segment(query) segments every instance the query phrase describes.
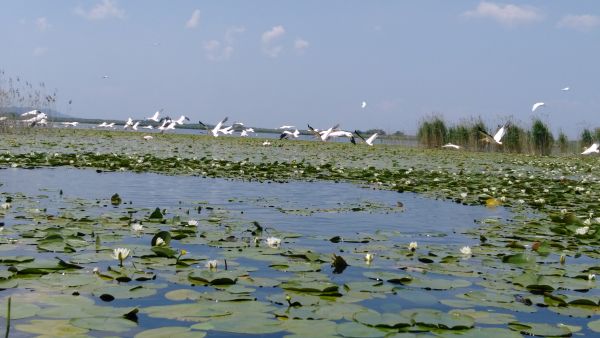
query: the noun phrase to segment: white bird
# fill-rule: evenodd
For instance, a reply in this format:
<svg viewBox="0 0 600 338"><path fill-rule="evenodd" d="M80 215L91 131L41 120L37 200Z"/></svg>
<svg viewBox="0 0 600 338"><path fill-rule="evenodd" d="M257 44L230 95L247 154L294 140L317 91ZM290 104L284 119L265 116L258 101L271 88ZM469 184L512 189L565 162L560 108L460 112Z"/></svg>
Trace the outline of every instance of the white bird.
<svg viewBox="0 0 600 338"><path fill-rule="evenodd" d="M173 121L169 123L165 125L166 124L164 124L158 128L161 132L162 133L167 130L174 130L177 123L174 121Z"/></svg>
<svg viewBox="0 0 600 338"><path fill-rule="evenodd" d="M102 76L103 79L107 79L110 77L107 75Z"/></svg>
<svg viewBox="0 0 600 338"><path fill-rule="evenodd" d="M146 125L148 126L144 126L141 128L146 129L153 129L153 126L151 125Z"/></svg>
<svg viewBox="0 0 600 338"><path fill-rule="evenodd" d="M460 149L461 147L461 146L450 143L447 143L447 144L440 146L443 148L447 148Z"/></svg>
<svg viewBox="0 0 600 338"><path fill-rule="evenodd" d="M366 101L362 101L361 106L362 109L366 108L367 104L367 102Z"/></svg>
<svg viewBox="0 0 600 338"><path fill-rule="evenodd" d="M245 129L245 131L254 133L256 131L252 128L249 128Z"/></svg>
<svg viewBox="0 0 600 338"><path fill-rule="evenodd" d="M374 146L373 145L374 140L378 137L378 133L375 133L371 135L368 139L364 139L364 137L357 131L359 130L355 130L355 132L364 142L370 146Z"/></svg>
<svg viewBox="0 0 600 338"><path fill-rule="evenodd" d="M113 128L115 124L114 122L111 123L106 125L106 128Z"/></svg>
<svg viewBox="0 0 600 338"><path fill-rule="evenodd" d="M136 121L134 125L133 124L132 129L137 131L138 126L140 122L138 121Z"/></svg>
<svg viewBox="0 0 600 338"><path fill-rule="evenodd" d="M107 127L107 123L105 121L103 122L96 127L98 127L102 128Z"/></svg>
<svg viewBox="0 0 600 338"><path fill-rule="evenodd" d="M75 127L80 123L78 122L62 122L62 124L66 127L71 126Z"/></svg>
<svg viewBox="0 0 600 338"><path fill-rule="evenodd" d="M0 116L0 121L3 121L8 119L8 117L6 116L2 116L1 118Z"/></svg>
<svg viewBox="0 0 600 338"><path fill-rule="evenodd" d="M349 138L351 143L353 144L357 144L356 143L353 133L346 131L341 130L337 130L329 133L329 138L341 137L345 137Z"/></svg>
<svg viewBox="0 0 600 338"><path fill-rule="evenodd" d="M147 135L143 136L143 139L146 140L152 140L153 138L154 137L150 135Z"/></svg>
<svg viewBox="0 0 600 338"><path fill-rule="evenodd" d="M319 136L322 141L327 141L329 138L331 133L339 127L339 124L336 124L336 125L324 131L317 131L311 127L309 125L309 129L317 136Z"/></svg>
<svg viewBox="0 0 600 338"><path fill-rule="evenodd" d="M500 127L494 136L492 136L486 132L480 129L479 132L485 137L481 140L489 143L495 143L500 145L502 144L501 140L504 136L506 134L509 123L505 123L501 128Z"/></svg>
<svg viewBox="0 0 600 338"><path fill-rule="evenodd" d="M225 128L219 130L219 132L223 133L225 135L231 135L234 131L233 126L229 126Z"/></svg>
<svg viewBox="0 0 600 338"><path fill-rule="evenodd" d="M189 120L187 121L191 120L187 117L183 115L181 115L179 119L173 121L177 124L180 125L182 125L184 122L184 120Z"/></svg>
<svg viewBox="0 0 600 338"><path fill-rule="evenodd" d="M295 126L287 125L283 125L278 128L279 129L290 129L295 128Z"/></svg>
<svg viewBox="0 0 600 338"><path fill-rule="evenodd" d="M45 118L43 118L36 124L40 125L44 125L44 126L48 124L47 119Z"/></svg>
<svg viewBox="0 0 600 338"><path fill-rule="evenodd" d="M34 110L26 112L20 115L23 117L28 116L33 116L37 115L41 113L39 110Z"/></svg>
<svg viewBox="0 0 600 338"><path fill-rule="evenodd" d="M240 137L247 137L248 135L248 134L247 130L242 130L240 134Z"/></svg>
<svg viewBox="0 0 600 338"><path fill-rule="evenodd" d="M124 128L125 129L127 129L133 126L134 123L133 122L132 118L129 117L127 122L125 123Z"/></svg>
<svg viewBox="0 0 600 338"><path fill-rule="evenodd" d="M226 121L227 123L228 117L225 117L224 119L217 123L213 129L212 128L211 132L214 137L218 137L218 134L221 129L221 128Z"/></svg>
<svg viewBox="0 0 600 338"><path fill-rule="evenodd" d="M530 111L534 112L540 107L545 105L545 103L543 102L539 102L535 103L532 107L532 110Z"/></svg>
<svg viewBox="0 0 600 338"><path fill-rule="evenodd" d="M561 89L563 91L569 91L570 90L570 86L569 88L568 86Z"/></svg>
<svg viewBox="0 0 600 338"><path fill-rule="evenodd" d="M597 142L596 142L586 149L580 154L585 155L587 155L593 153L598 153L600 152L599 148L600 144Z"/></svg>
<svg viewBox="0 0 600 338"><path fill-rule="evenodd" d="M283 131L281 135L280 133L280 140L283 139L289 139L290 135L291 136L295 138L298 138L299 136L299 131L298 129L294 129L296 130L293 132L286 130Z"/></svg>
<svg viewBox="0 0 600 338"><path fill-rule="evenodd" d="M160 110L155 112L153 116L146 118L146 120L151 120L157 122L159 122L159 117L160 113L162 110L162 109Z"/></svg>

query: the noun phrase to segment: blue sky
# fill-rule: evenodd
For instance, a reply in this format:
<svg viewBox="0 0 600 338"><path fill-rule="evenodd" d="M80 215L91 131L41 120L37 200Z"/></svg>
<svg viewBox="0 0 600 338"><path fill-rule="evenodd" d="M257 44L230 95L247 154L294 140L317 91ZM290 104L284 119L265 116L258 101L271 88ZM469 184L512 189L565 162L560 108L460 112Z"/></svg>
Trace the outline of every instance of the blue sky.
<svg viewBox="0 0 600 338"><path fill-rule="evenodd" d="M117 118L143 118L162 108L171 115L186 114L193 120L213 123L225 116L254 126L275 127L287 123L305 127L307 123L322 128L339 122L343 128L382 128L388 131L415 132L419 119L432 113L440 113L449 122L480 116L492 127L511 116L526 126L531 122L533 102L543 101L547 105L534 113L550 123L554 132L561 128L571 136L577 135L584 127L600 126L600 2L596 1L399 1L308 0L303 1L152 1L95 0L91 1L4 1L0 13L0 39L4 43L0 57L0 68L9 76L19 76L33 82L44 81L48 87L59 89L56 108L80 117ZM369 104L361 110L363 99Z"/></svg>

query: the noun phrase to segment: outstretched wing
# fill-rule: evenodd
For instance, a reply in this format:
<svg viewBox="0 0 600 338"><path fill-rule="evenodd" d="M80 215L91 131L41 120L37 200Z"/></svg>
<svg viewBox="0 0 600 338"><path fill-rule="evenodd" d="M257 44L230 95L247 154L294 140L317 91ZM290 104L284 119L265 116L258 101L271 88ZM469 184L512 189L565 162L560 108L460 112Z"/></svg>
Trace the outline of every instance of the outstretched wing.
<svg viewBox="0 0 600 338"><path fill-rule="evenodd" d="M361 139L365 142L366 142L365 138L360 134L358 130L355 130L354 133Z"/></svg>

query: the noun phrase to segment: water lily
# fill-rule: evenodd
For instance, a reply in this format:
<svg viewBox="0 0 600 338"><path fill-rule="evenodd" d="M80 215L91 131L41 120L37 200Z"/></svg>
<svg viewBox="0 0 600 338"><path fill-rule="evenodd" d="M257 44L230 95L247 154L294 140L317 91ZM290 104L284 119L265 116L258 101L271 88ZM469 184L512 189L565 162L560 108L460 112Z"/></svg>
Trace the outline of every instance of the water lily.
<svg viewBox="0 0 600 338"><path fill-rule="evenodd" d="M410 242L408 247L410 251L414 251L413 252L417 249L418 245L416 241L412 242Z"/></svg>
<svg viewBox="0 0 600 338"><path fill-rule="evenodd" d="M127 258L130 253L130 250L126 248L117 248L113 250L113 254L112 257L120 261L120 265L122 268L123 264L123 261Z"/></svg>
<svg viewBox="0 0 600 338"><path fill-rule="evenodd" d="M0 208L3 209L9 209L11 207L11 203L4 203L0 205Z"/></svg>
<svg viewBox="0 0 600 338"><path fill-rule="evenodd" d="M465 192L461 192L463 193L460 193L461 198L466 198L468 194Z"/></svg>
<svg viewBox="0 0 600 338"><path fill-rule="evenodd" d="M205 263L205 267L212 270L213 269L217 269L217 265L218 261L216 260L210 260Z"/></svg>
<svg viewBox="0 0 600 338"><path fill-rule="evenodd" d="M198 225L198 221L196 220L190 220L187 222L188 226L196 226Z"/></svg>
<svg viewBox="0 0 600 338"><path fill-rule="evenodd" d="M586 226L578 228L575 231L577 235L585 235L587 234L589 230L589 226Z"/></svg>
<svg viewBox="0 0 600 338"><path fill-rule="evenodd" d="M136 231L134 232L139 232L143 230L143 225L142 225L139 223L133 223L135 224L131 224L131 230Z"/></svg>
<svg viewBox="0 0 600 338"><path fill-rule="evenodd" d="M565 264L566 260L566 255L562 254L561 255L559 260L560 264Z"/></svg>
<svg viewBox="0 0 600 338"><path fill-rule="evenodd" d="M281 242L281 240L280 238L272 237L268 237L266 240L267 245L272 248L276 248L280 246Z"/></svg>
<svg viewBox="0 0 600 338"><path fill-rule="evenodd" d="M589 274L588 276L588 280L590 281L595 280L596 276L595 274Z"/></svg>
<svg viewBox="0 0 600 338"><path fill-rule="evenodd" d="M587 226L591 225L591 219L589 218L585 220L584 219L583 224Z"/></svg>
<svg viewBox="0 0 600 338"><path fill-rule="evenodd" d="M159 237L156 239L155 246L161 246L165 245L165 241L160 237Z"/></svg>
<svg viewBox="0 0 600 338"><path fill-rule="evenodd" d="M373 261L374 257L374 254L370 253L367 253L365 256L365 262L366 260L367 264L369 264Z"/></svg>
<svg viewBox="0 0 600 338"><path fill-rule="evenodd" d="M468 256L472 254L472 251L470 247L469 246L465 246L461 248L460 251L462 254Z"/></svg>

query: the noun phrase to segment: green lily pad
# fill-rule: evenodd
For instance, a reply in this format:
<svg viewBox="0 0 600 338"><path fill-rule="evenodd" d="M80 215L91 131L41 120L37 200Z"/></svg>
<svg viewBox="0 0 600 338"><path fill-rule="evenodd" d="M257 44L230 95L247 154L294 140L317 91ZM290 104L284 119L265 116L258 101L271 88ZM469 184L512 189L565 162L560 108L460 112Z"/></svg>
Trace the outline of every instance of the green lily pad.
<svg viewBox="0 0 600 338"><path fill-rule="evenodd" d="M122 318L114 318L110 317L106 318L91 317L87 318L76 318L69 321L73 325L81 328L99 331L120 332L126 332L131 330L137 327L136 323L130 320Z"/></svg>
<svg viewBox="0 0 600 338"><path fill-rule="evenodd" d="M173 337L182 338L201 338L206 336L206 333L201 331L191 330L190 328L186 327L169 326L159 328L146 330L138 333L133 338L169 338Z"/></svg>
<svg viewBox="0 0 600 338"><path fill-rule="evenodd" d="M572 332L567 328L563 326L557 326L549 324L543 323L530 323L514 322L507 325L510 329L526 335L541 336L566 337L572 336Z"/></svg>

